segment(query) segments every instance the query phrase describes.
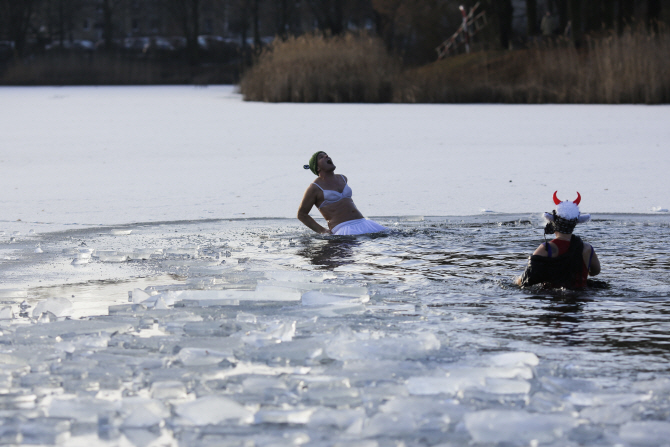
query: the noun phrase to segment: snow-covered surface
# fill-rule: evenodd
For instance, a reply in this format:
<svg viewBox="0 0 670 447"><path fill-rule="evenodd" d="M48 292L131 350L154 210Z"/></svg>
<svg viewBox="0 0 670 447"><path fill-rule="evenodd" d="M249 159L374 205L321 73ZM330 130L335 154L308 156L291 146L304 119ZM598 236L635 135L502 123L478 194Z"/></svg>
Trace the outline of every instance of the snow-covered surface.
<svg viewBox="0 0 670 447"><path fill-rule="evenodd" d="M243 102L232 86L202 87L162 87L76 87L0 88L0 185L3 220L60 224L101 224L234 217L293 217L305 189L314 176L301 168L315 150L329 151L341 173L348 175L358 207L368 216L429 215L444 216L471 215L486 211L510 213L548 211L555 189L563 201L582 193L582 213L647 213L669 208L667 175L670 170L670 106L533 105L270 104Z"/></svg>

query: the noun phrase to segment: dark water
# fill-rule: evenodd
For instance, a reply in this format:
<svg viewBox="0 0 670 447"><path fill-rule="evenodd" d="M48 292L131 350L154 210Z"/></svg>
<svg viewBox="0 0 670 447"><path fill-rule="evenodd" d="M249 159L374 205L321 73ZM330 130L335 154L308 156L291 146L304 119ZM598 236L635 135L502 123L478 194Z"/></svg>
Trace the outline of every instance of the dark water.
<svg viewBox="0 0 670 447"><path fill-rule="evenodd" d="M613 355L611 368L620 369L620 356L633 356L630 361L637 366L631 373L642 371L667 370L670 351L670 278L670 220L668 216L604 215L576 228L575 233L594 246L602 265L602 273L591 282L592 287L584 291L521 289L513 284L514 277L522 273L529 255L544 241L541 229L535 216L470 217L461 219L437 219L403 228L403 224L389 235L356 238L308 239L302 242L307 246L297 252L318 268L346 272L353 278L369 282L380 295L397 289L415 297L415 304L433 309L454 309L486 315L486 326L476 328L496 338L526 340L536 344L552 346L577 346L595 353L609 353Z"/></svg>
<svg viewBox="0 0 670 447"><path fill-rule="evenodd" d="M2 322L4 354L19 357L34 369L15 373L6 386L8 392L36 394L35 409L5 412L4 423L13 426L15 418L66 417L71 421L70 436L84 436L88 422L41 397L34 384L42 384L38 371L51 370L57 383L67 365L92 380L110 358L133 358L139 352L158 363L148 369L133 360L114 382L97 380L98 387L120 392L114 424L100 415L95 431L100 437L101 424L141 444L140 439L168 439L183 445L433 445L661 445L670 438L670 272L668 215L599 215L591 222L577 227L576 233L596 248L603 269L595 286L584 291L521 289L512 282L523 271L529 254L543 241L542 226L536 215L488 215L459 218L429 218L416 222L399 219L379 219L393 230L388 234L328 238L310 234L292 220L210 221L134 225L132 235L111 235L109 227L50 234L1 243L5 258L0 267L5 283L27 295L12 299L5 290L4 302L17 308L13 320ZM322 281L325 300L344 295L357 298L364 290L366 299L313 306L304 302L261 300L235 303L151 305L128 304L126 293L138 288L165 298L189 289L204 294L230 289L251 290L262 285L310 290L310 281ZM166 379L183 385L184 393L199 402L220 395L245 407L251 419L183 421L184 404L154 392ZM82 318L39 323L29 309L19 316L18 303L32 306L52 296L68 296L77 310L101 301L108 304ZM158 427L132 426L127 397L144 395L166 410ZM61 391L92 413L110 414L99 395L70 384ZM100 336L75 325L90 322L129 324L127 331L115 332L103 344L90 342ZM71 266L74 252L83 248L94 251L90 263L80 267ZM224 352L216 362L194 361L203 346ZM39 344L39 358L13 350L22 339ZM90 348L62 348L56 336L84 343ZM226 412L226 403L214 402L208 411ZM113 250L131 257L123 262L113 262ZM289 286L281 278L288 275L303 285ZM45 253L31 253L37 241Z"/></svg>

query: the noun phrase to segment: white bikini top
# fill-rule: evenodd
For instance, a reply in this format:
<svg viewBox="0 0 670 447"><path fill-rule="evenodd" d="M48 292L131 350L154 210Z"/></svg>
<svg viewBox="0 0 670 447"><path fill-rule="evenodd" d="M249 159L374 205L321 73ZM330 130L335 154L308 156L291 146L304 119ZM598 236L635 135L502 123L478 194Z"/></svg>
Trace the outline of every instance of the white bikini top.
<svg viewBox="0 0 670 447"><path fill-rule="evenodd" d="M319 209L330 204L337 202L344 198L352 198L352 189L348 186L346 178L344 176L340 175L344 180L346 184L341 193L335 190L325 190L315 183L312 183L324 192L324 200L318 208Z"/></svg>

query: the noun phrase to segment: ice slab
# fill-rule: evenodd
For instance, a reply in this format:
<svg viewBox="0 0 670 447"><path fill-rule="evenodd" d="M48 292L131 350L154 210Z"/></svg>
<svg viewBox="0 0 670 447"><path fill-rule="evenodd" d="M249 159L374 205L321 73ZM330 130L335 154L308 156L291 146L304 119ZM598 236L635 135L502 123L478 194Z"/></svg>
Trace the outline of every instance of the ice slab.
<svg viewBox="0 0 670 447"><path fill-rule="evenodd" d="M63 396L47 396L40 405L48 417L59 418L63 418L77 421L79 423L84 423L97 424L98 420L98 414L101 413L113 411L117 409L117 404L109 401L100 400L92 398L79 398L74 395L65 395Z"/></svg>
<svg viewBox="0 0 670 447"><path fill-rule="evenodd" d="M4 306L0 308L0 320L10 320L14 318L14 314L11 306Z"/></svg>
<svg viewBox="0 0 670 447"><path fill-rule="evenodd" d="M187 396L186 386L180 381L173 380L171 381L157 381L152 383L150 391L152 398L164 400L167 399L185 399Z"/></svg>
<svg viewBox="0 0 670 447"><path fill-rule="evenodd" d="M633 419L635 412L629 408L625 408L621 406L613 405L603 406L587 407L580 412L580 417L587 419L596 424L622 424Z"/></svg>
<svg viewBox="0 0 670 447"><path fill-rule="evenodd" d="M271 280L274 280L278 282L287 282L310 283L321 283L326 279L333 279L337 276L329 272L327 273L301 272L290 271L265 271L265 277Z"/></svg>
<svg viewBox="0 0 670 447"><path fill-rule="evenodd" d="M47 418L41 417L21 422L20 426L20 430L23 437L21 444L34 445L50 445L61 444L70 439L71 422L69 420L60 418Z"/></svg>
<svg viewBox="0 0 670 447"><path fill-rule="evenodd" d="M423 357L429 352L439 349L442 344L433 333L420 333L411 336L401 337L390 337L378 339L373 338L368 334L359 334L354 338L344 337L332 340L327 346L326 350L329 357L340 360L369 359L402 359Z"/></svg>
<svg viewBox="0 0 670 447"><path fill-rule="evenodd" d="M366 296L368 292L367 288L363 287L326 284L318 282L294 281L287 281L265 280L263 281L258 281L257 290L266 288L270 290L280 288L284 288L303 292L310 291L316 291L331 294L356 297L362 296Z"/></svg>
<svg viewBox="0 0 670 447"><path fill-rule="evenodd" d="M233 355L232 351L224 351L207 348L202 348L188 347L180 350L177 358L186 366L196 366L215 365L227 358Z"/></svg>
<svg viewBox="0 0 670 447"><path fill-rule="evenodd" d="M623 393L619 394L603 393L582 393L576 392L570 394L567 399L572 405L585 406L620 405L630 405L638 402L642 402L650 400L653 394L633 394Z"/></svg>
<svg viewBox="0 0 670 447"><path fill-rule="evenodd" d="M393 413L394 414L378 413L371 418L361 433L366 437L389 436L393 437L410 435L416 431L417 425L413 418L403 414Z"/></svg>
<svg viewBox="0 0 670 447"><path fill-rule="evenodd" d="M526 352L511 352L509 353L498 354L491 357L491 364L498 366L522 366L526 365L531 366L537 366L539 363L539 359L534 353Z"/></svg>
<svg viewBox="0 0 670 447"><path fill-rule="evenodd" d="M305 306L324 306L331 305L354 304L360 304L368 302L370 298L367 293L359 295L360 294L349 295L326 293L315 291L312 291L302 294L302 304Z"/></svg>
<svg viewBox="0 0 670 447"><path fill-rule="evenodd" d="M189 423L195 425L203 425L218 424L227 421L235 421L241 423L248 423L252 421L253 416L253 412L236 402L228 398L221 396L213 395L199 398L193 401L175 405L174 409L176 414Z"/></svg>
<svg viewBox="0 0 670 447"><path fill-rule="evenodd" d="M352 433L360 432L364 420L366 416L365 412L362 408L350 409L334 409L323 407L319 407L312 415L307 423L310 428L321 428L334 427Z"/></svg>
<svg viewBox="0 0 670 447"><path fill-rule="evenodd" d="M446 377L412 377L407 382L408 391L414 395L423 395L442 394L453 395L469 389L474 389L495 394L526 394L530 392L531 386L527 380L533 378L533 371L527 367L472 367L470 368L453 368L448 371Z"/></svg>
<svg viewBox="0 0 670 447"><path fill-rule="evenodd" d="M307 424L315 410L313 407L309 409L296 409L292 410L274 409L260 409L255 415L254 420L254 424Z"/></svg>
<svg viewBox="0 0 670 447"><path fill-rule="evenodd" d="M41 301L37 304L33 310L32 314L33 318L37 318L46 312L50 312L56 316L56 317L60 317L68 315L72 312L73 308L72 302L65 298L48 298L48 299Z"/></svg>
<svg viewBox="0 0 670 447"><path fill-rule="evenodd" d="M115 236L124 235L128 235L132 233L132 230L112 229L110 232L110 234Z"/></svg>
<svg viewBox="0 0 670 447"><path fill-rule="evenodd" d="M216 305L217 301L225 303L227 301L270 301L293 302L300 301L301 296L300 292L283 288L267 288L260 291L234 290L188 290L175 292L175 298L181 301L190 301L199 303L206 306L208 302L212 305Z"/></svg>
<svg viewBox="0 0 670 447"><path fill-rule="evenodd" d="M579 421L572 416L561 414L533 414L522 411L508 410L485 410L466 414L464 418L465 427L475 443L511 443L515 445L534 443L550 443L565 436L569 431L579 425Z"/></svg>
<svg viewBox="0 0 670 447"><path fill-rule="evenodd" d="M625 441L634 445L649 446L654 446L667 445L670 434L670 422L664 421L633 421L622 425L619 432L619 436Z"/></svg>

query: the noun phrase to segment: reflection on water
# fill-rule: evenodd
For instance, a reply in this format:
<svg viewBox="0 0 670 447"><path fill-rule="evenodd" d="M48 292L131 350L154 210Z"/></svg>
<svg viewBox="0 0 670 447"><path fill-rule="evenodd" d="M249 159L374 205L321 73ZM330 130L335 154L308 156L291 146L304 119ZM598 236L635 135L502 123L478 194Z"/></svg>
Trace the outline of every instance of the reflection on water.
<svg viewBox="0 0 670 447"><path fill-rule="evenodd" d="M303 241L304 246L296 253L300 256L304 257L313 265L319 268L332 269L349 264L354 263L354 250L361 244L360 240L354 237L342 236L335 236L327 238L304 238Z"/></svg>

